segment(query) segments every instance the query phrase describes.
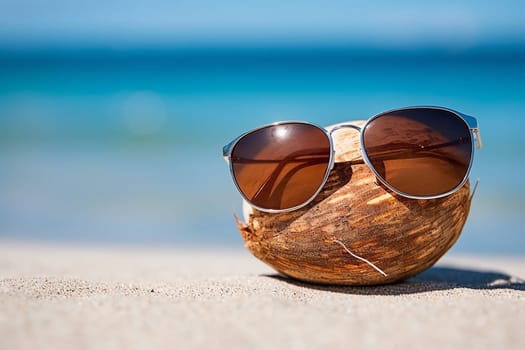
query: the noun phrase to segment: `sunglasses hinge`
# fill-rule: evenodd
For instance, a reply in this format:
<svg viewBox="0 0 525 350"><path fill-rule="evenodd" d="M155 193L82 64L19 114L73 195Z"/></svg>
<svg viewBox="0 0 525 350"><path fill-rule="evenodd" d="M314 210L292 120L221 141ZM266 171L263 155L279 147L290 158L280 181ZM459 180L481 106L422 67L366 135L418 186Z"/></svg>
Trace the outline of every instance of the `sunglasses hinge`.
<svg viewBox="0 0 525 350"><path fill-rule="evenodd" d="M475 127L477 128L473 128L472 131L475 137L476 143L476 147L477 149L481 149L482 147L482 142L481 135L479 129L479 128Z"/></svg>

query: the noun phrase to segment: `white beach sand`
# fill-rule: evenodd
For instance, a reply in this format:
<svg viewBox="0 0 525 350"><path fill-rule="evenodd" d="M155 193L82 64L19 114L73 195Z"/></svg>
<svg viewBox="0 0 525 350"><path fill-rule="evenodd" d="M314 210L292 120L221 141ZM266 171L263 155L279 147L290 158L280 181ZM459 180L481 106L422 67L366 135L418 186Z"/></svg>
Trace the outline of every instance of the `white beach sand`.
<svg viewBox="0 0 525 350"><path fill-rule="evenodd" d="M159 250L86 247L48 246L24 243L0 242L0 349L69 349L158 348L189 349L193 348L274 349L332 348L353 349L364 347L398 349L525 349L525 259L496 257L461 257L447 255L433 268L417 277L402 283L376 287L328 287L305 284L282 277L243 250L205 249L200 250L166 249Z"/></svg>

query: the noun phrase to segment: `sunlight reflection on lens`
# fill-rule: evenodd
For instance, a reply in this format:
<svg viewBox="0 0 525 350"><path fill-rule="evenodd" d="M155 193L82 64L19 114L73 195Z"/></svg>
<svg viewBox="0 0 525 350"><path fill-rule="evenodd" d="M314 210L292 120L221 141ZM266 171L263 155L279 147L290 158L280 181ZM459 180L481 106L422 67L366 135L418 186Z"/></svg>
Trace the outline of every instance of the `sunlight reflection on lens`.
<svg viewBox="0 0 525 350"><path fill-rule="evenodd" d="M287 138L288 130L286 126L279 126L279 128L278 126L274 132L275 137L281 139Z"/></svg>

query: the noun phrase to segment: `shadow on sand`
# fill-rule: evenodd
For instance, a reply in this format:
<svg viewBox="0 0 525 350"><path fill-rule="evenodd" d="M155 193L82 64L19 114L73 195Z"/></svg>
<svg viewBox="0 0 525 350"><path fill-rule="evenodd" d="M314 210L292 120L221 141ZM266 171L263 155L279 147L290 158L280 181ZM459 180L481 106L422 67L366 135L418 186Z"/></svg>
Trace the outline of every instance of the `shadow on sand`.
<svg viewBox="0 0 525 350"><path fill-rule="evenodd" d="M320 285L303 282L279 274L266 275L267 277L276 279L283 282L307 288L349 294L374 295L397 295L418 293L459 288L465 288L481 290L510 289L521 291L525 291L525 281L517 277L503 273L490 271L482 271L466 269L461 269L453 267L439 266L441 267L433 267L426 271L414 277L401 282L384 285L355 287L349 286Z"/></svg>

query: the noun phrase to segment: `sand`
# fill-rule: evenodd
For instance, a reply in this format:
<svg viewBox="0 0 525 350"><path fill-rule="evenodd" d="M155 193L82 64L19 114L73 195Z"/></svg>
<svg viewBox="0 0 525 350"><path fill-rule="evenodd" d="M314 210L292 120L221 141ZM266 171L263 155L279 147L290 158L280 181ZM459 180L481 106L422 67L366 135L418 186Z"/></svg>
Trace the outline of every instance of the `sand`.
<svg viewBox="0 0 525 350"><path fill-rule="evenodd" d="M239 349L300 349L309 348L334 349L377 348L400 349L525 349L525 258L484 257L448 255L428 271L403 283L374 287L330 287L305 284L282 277L241 249L210 248L197 250L176 248L148 249L54 246L0 241L0 349L116 349L168 348L173 349L216 348Z"/></svg>

